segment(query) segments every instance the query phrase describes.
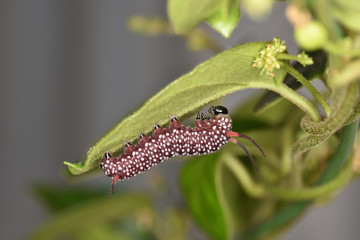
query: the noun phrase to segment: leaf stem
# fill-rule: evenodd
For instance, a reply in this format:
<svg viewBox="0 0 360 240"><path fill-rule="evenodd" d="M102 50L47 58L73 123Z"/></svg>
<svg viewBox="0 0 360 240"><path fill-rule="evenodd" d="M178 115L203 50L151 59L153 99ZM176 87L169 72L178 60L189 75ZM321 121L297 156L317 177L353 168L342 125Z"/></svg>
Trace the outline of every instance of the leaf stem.
<svg viewBox="0 0 360 240"><path fill-rule="evenodd" d="M319 114L315 107L306 99L302 96L298 94L293 90L283 84L279 84L276 88L267 87L269 89L276 92L296 105L306 113L308 114L311 119L315 122L320 122L321 119Z"/></svg>
<svg viewBox="0 0 360 240"><path fill-rule="evenodd" d="M322 96L320 92L300 73L290 65L286 63L285 62L283 66L286 70L286 71L299 81L303 86L307 88L312 95L317 99L323 108L327 117L329 117L331 110L330 106L327 102Z"/></svg>
<svg viewBox="0 0 360 240"><path fill-rule="evenodd" d="M283 53L279 53L277 56L278 59L287 60L294 60L298 62L304 66L313 64L314 63L311 57L310 57L306 54L303 52L300 54L296 55L296 56Z"/></svg>

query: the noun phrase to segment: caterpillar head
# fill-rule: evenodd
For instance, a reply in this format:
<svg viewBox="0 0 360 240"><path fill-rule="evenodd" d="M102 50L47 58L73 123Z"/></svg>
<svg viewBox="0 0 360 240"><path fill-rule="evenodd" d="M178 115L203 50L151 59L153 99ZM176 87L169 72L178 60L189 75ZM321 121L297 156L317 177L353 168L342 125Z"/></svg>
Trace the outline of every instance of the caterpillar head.
<svg viewBox="0 0 360 240"><path fill-rule="evenodd" d="M214 106L210 107L210 108L208 112L214 115L215 117L219 115L228 115L228 111L225 107L221 106Z"/></svg>

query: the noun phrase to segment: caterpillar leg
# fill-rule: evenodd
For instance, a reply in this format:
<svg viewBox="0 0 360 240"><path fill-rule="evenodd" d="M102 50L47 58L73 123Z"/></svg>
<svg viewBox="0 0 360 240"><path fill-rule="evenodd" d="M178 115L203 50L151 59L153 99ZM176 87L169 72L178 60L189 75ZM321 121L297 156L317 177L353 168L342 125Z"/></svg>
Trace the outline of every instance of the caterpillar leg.
<svg viewBox="0 0 360 240"><path fill-rule="evenodd" d="M196 119L196 121L202 121L202 118L200 112L197 112Z"/></svg>
<svg viewBox="0 0 360 240"><path fill-rule="evenodd" d="M201 112L201 116L203 120L210 120L210 117L202 113Z"/></svg>
<svg viewBox="0 0 360 240"><path fill-rule="evenodd" d="M114 193L114 187L115 183L119 180L119 175L115 174L117 175L114 175L112 181L111 186L109 190L109 198L110 198L112 193Z"/></svg>
<svg viewBox="0 0 360 240"><path fill-rule="evenodd" d="M178 128L182 127L181 126L181 124L177 117L174 115L173 114L170 118L170 123L169 127Z"/></svg>
<svg viewBox="0 0 360 240"><path fill-rule="evenodd" d="M201 112L197 112L196 121L201 121L201 122L205 120L210 120L210 117Z"/></svg>

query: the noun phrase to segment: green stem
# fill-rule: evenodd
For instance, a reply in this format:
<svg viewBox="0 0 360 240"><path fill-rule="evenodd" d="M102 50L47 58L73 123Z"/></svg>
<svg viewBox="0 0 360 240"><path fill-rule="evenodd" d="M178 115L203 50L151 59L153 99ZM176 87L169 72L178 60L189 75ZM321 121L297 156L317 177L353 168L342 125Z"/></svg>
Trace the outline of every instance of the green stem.
<svg viewBox="0 0 360 240"><path fill-rule="evenodd" d="M306 113L307 113L310 118L315 122L320 122L321 119L319 114L314 106L306 99L300 95L296 93L296 92L285 85L283 84L279 84L276 88L272 88L271 86L266 87L270 90L274 91L278 93L282 96L296 105Z"/></svg>
<svg viewBox="0 0 360 240"><path fill-rule="evenodd" d="M313 62L312 58L308 56L304 53L296 55L297 56L281 53L280 52L277 56L278 59L287 60L292 60L296 61L300 63L304 66L313 64Z"/></svg>
<svg viewBox="0 0 360 240"><path fill-rule="evenodd" d="M330 106L327 102L322 96L321 94L304 76L291 66L289 64L285 63L284 63L283 67L287 70L286 71L299 81L303 86L307 88L312 95L317 99L323 108L325 112L327 117L329 117L331 110Z"/></svg>
<svg viewBox="0 0 360 240"><path fill-rule="evenodd" d="M236 158L232 155L229 153L224 153L222 156L223 161L226 166L231 170L237 179L239 183L247 193L251 196L256 197L260 197L264 196L265 192L265 190L262 185L260 185L254 182L250 175L242 163Z"/></svg>
<svg viewBox="0 0 360 240"><path fill-rule="evenodd" d="M344 169L335 178L323 185L309 188L301 189L290 189L282 188L274 186L269 186L265 188L261 185L257 183L253 180L241 161L240 161L232 155L228 153L224 153L222 156L223 163L227 166L229 170L233 172L239 183L242 187L249 195L253 197L260 198L268 195L282 200L295 200L299 201L304 200L309 200L327 195L338 189L347 184L351 177L352 173L352 166L351 161L348 161Z"/></svg>
<svg viewBox="0 0 360 240"><path fill-rule="evenodd" d="M281 53L280 52L277 56L278 59L288 60L292 60L299 61L299 57L297 56L287 54Z"/></svg>
<svg viewBox="0 0 360 240"><path fill-rule="evenodd" d="M291 170L291 148L294 136L293 135L292 129L292 125L288 123L286 127L283 129L282 134L282 138L281 136L282 142L282 147L281 166L281 175L284 176L288 174Z"/></svg>
<svg viewBox="0 0 360 240"><path fill-rule="evenodd" d="M340 188L349 182L352 174L352 165L350 160L344 168L335 179L333 179L327 183L320 186L310 188L306 189L287 189L276 187L267 187L267 192L269 192L269 195L273 196L282 200L298 200L296 201L305 200L310 200L319 197L325 196L331 193L335 190Z"/></svg>
<svg viewBox="0 0 360 240"><path fill-rule="evenodd" d="M283 209L270 219L264 222L255 228L245 233L236 239L253 239L263 237L285 226L295 219L300 214L313 202L308 200L306 201L301 201L293 203ZM319 185L324 183L328 181L338 174L341 168L348 158L352 150L353 145L356 134L359 121L356 121L351 124L347 126L343 129L343 133L340 140L338 147L333 155L330 160L329 165L322 176L318 179L317 184Z"/></svg>

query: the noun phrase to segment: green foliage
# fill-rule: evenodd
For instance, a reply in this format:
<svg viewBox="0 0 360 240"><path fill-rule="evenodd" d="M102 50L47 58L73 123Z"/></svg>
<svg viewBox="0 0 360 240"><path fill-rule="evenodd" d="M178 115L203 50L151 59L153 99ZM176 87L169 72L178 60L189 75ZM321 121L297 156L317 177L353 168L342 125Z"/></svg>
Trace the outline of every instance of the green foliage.
<svg viewBox="0 0 360 240"><path fill-rule="evenodd" d="M228 229L225 217L219 199L219 194L217 190L216 173L217 162L218 163L216 154L212 155L208 155L202 156L190 162L183 168L180 181L182 190L187 204L197 223L211 235L215 239L228 239Z"/></svg>
<svg viewBox="0 0 360 240"><path fill-rule="evenodd" d="M34 188L34 192L39 199L46 205L51 212L60 211L78 203L81 203L89 199L94 199L99 197L103 198L104 193L102 189L97 191L95 190L89 190L78 188L68 188L70 187L62 188L57 188L51 187L44 185L37 185L32 188Z"/></svg>
<svg viewBox="0 0 360 240"><path fill-rule="evenodd" d="M217 10L213 15L206 19L207 22L215 29L225 37L228 39L235 28L240 18L240 0L221 0L223 1L218 1L222 3L221 4Z"/></svg>
<svg viewBox="0 0 360 240"><path fill-rule="evenodd" d="M168 15L176 33L180 34L184 34L192 29L202 21L206 21L215 29L225 37L230 37L231 33L235 28L240 17L240 0L203 0L199 1L187 0L168 0Z"/></svg>
<svg viewBox="0 0 360 240"><path fill-rule="evenodd" d="M334 0L332 1L331 2L331 13L335 16L337 20L343 24L348 28L355 31L360 31L360 25L358 24L360 21L360 14L359 16L360 8L360 2L355 0Z"/></svg>
<svg viewBox="0 0 360 240"><path fill-rule="evenodd" d="M258 105L258 97L253 97L231 114L234 130L249 135L261 145L267 156L266 160L251 142L241 141L255 158L260 171L255 171L241 148L235 145L228 144L217 153L192 159L184 165L179 180L183 197L187 207L186 211L203 231L213 239L268 239L289 227L309 205L317 201L324 203L328 201L355 177L352 167L352 148L360 113L358 82L360 77L359 58L359 26L360 6L357 1L332 1L328 10L322 6L323 1L301 1L291 5L296 14L290 14L289 19L294 26L297 43L309 49L323 49L321 51L291 55L287 53L285 43L274 36L273 41L252 42L235 46L214 56L162 89L137 110L118 124L89 150L83 162L75 163L65 162L72 174L80 175L97 168L104 153L108 151L115 155L120 154L125 141L135 141L140 133L151 133L154 124L165 125L169 123L169 116L174 114L181 119L187 118L209 103L236 91L253 88L276 92L283 98L276 98L268 92ZM145 239L187 239L189 217L174 206L158 214L147 196L133 193L123 193L108 199L106 193L102 198L97 192L38 187L36 193L55 215L32 235L33 239L67 238L78 239L98 238ZM162 18L133 17L127 24L132 31L146 35L180 34L187 42L190 49L195 50L211 49L216 54L220 49L203 29L196 25L204 20L225 37L229 37L238 23L240 16L240 0L167 0L167 10L171 26ZM293 91L303 85L315 97L311 102ZM319 76L328 90L321 93L308 81ZM303 27L313 23L316 18L316 26L321 26L321 33ZM253 2L247 1L247 9L252 17L259 14L251 10ZM261 12L268 11L273 1L262 0L258 2L268 3ZM255 105L262 109L256 115L253 111ZM320 114L315 105L321 106L325 114ZM298 61L291 66L289 60ZM165 190L162 197L168 196Z"/></svg>
<svg viewBox="0 0 360 240"><path fill-rule="evenodd" d="M124 234L120 232L108 231L109 224L113 221L119 221L122 219L127 219L137 213L142 214L152 208L151 202L147 196L140 194L128 193L125 195L121 195L113 196L110 200L105 194L102 198L97 198L84 201L80 204L75 204L68 207L63 210L58 212L40 228L30 235L30 239L60 239L69 238L84 239L91 234L95 233L106 238L106 236L115 236L119 237Z"/></svg>

